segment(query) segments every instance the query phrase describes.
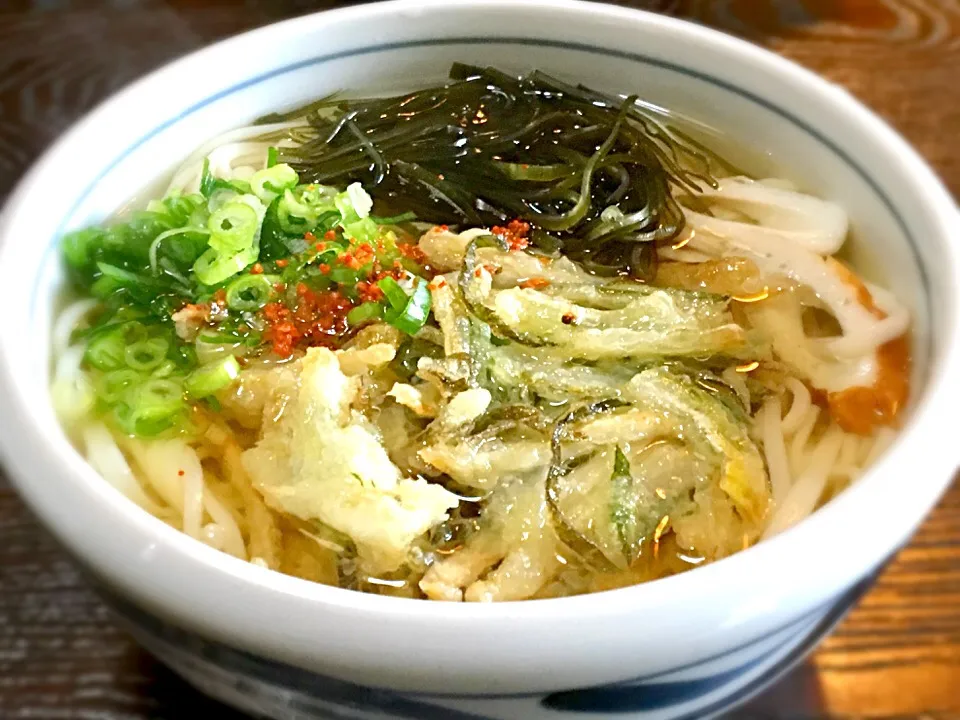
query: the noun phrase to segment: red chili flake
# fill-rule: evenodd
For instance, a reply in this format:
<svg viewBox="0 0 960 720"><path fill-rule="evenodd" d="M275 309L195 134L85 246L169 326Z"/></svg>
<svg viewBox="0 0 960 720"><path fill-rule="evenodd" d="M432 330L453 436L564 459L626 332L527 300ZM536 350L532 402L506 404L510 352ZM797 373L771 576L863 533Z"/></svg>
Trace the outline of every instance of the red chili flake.
<svg viewBox="0 0 960 720"><path fill-rule="evenodd" d="M286 284L282 282L276 282L273 287L276 292L280 293L284 292L286 288Z"/></svg>
<svg viewBox="0 0 960 720"><path fill-rule="evenodd" d="M572 313L565 313L561 318L563 323L569 325L574 323L576 318Z"/></svg>
<svg viewBox="0 0 960 720"><path fill-rule="evenodd" d="M304 238L307 242L312 243L316 242L317 239L313 232L308 231L304 233Z"/></svg>
<svg viewBox="0 0 960 720"><path fill-rule="evenodd" d="M551 284L550 281L544 278L530 278L519 284L520 288L541 289L547 287Z"/></svg>
<svg viewBox="0 0 960 720"><path fill-rule="evenodd" d="M356 268L351 264L352 269L358 269L370 263L374 260L375 255L373 247L368 243L362 243L355 248L353 256L356 262Z"/></svg>
<svg viewBox="0 0 960 720"><path fill-rule="evenodd" d="M281 268L285 268L287 267L289 263L287 259L280 259L275 262L275 263L277 267Z"/></svg>
<svg viewBox="0 0 960 720"><path fill-rule="evenodd" d="M377 284L361 281L356 286L360 299L365 302L376 302L380 300L385 296L382 290Z"/></svg>
<svg viewBox="0 0 960 720"><path fill-rule="evenodd" d="M179 470L178 471L178 476L182 476L181 477L185 475L185 471L181 469Z"/></svg>
<svg viewBox="0 0 960 720"><path fill-rule="evenodd" d="M314 291L302 282L296 286L296 297L283 302L275 301L263 306L262 317L266 326L263 332L264 342L270 346L275 354L281 357L290 357L297 348L316 346L338 347L349 330L345 317L356 304L337 291ZM379 293L377 285L369 285L365 291L371 298Z"/></svg>
<svg viewBox="0 0 960 720"><path fill-rule="evenodd" d="M265 305L262 312L266 320L271 323L277 323L290 318L290 311L282 302L270 302Z"/></svg>
<svg viewBox="0 0 960 720"><path fill-rule="evenodd" d="M436 226L433 228L434 232L447 232L449 228L448 225L444 224L445 225L440 225Z"/></svg>
<svg viewBox="0 0 960 720"><path fill-rule="evenodd" d="M285 321L272 326L268 330L266 334L267 339L272 343L274 353L281 357L288 357L292 354L294 346L299 338L299 334L293 322Z"/></svg>
<svg viewBox="0 0 960 720"><path fill-rule="evenodd" d="M253 265L250 270L250 274L255 275L259 275L263 273L264 269L261 263L258 262Z"/></svg>
<svg viewBox="0 0 960 720"><path fill-rule="evenodd" d="M281 314L286 308L281 302L269 302L263 307L262 312L265 318L269 322L275 322L279 320Z"/></svg>
<svg viewBox="0 0 960 720"><path fill-rule="evenodd" d="M336 240L336 232L333 230L327 230L324 235L324 239L330 241Z"/></svg>
<svg viewBox="0 0 960 720"><path fill-rule="evenodd" d="M324 242L320 242L316 243L315 248L318 252L322 252L326 250L327 246L328 245Z"/></svg>
<svg viewBox="0 0 960 720"><path fill-rule="evenodd" d="M331 268L329 264L325 263L320 263L318 267L320 273L325 275L329 273Z"/></svg>
<svg viewBox="0 0 960 720"><path fill-rule="evenodd" d="M226 290L221 288L214 292L213 297L213 301L220 305L226 304Z"/></svg>
<svg viewBox="0 0 960 720"><path fill-rule="evenodd" d="M344 252L338 256L339 261L350 269L357 270L361 268L362 264L351 252Z"/></svg>
<svg viewBox="0 0 960 720"><path fill-rule="evenodd" d="M430 282L429 289L439 289L445 287L447 283L442 276L439 276Z"/></svg>
<svg viewBox="0 0 960 720"><path fill-rule="evenodd" d="M415 262L420 265L424 265L426 261L426 255L420 247L414 244L404 243L397 243L397 251L403 256Z"/></svg>
<svg viewBox="0 0 960 720"><path fill-rule="evenodd" d="M503 239L507 242L511 250L522 250L530 244L527 238L531 227L529 223L519 219L514 219L509 222L506 227L496 226L492 228L492 232Z"/></svg>

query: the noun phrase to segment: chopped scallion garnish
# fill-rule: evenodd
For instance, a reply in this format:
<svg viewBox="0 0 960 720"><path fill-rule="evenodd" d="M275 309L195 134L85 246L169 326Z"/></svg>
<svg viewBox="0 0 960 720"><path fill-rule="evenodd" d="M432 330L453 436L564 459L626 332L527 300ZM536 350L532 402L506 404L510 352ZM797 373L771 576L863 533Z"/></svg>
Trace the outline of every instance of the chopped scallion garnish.
<svg viewBox="0 0 960 720"><path fill-rule="evenodd" d="M241 369L237 360L234 356L230 355L221 361L202 366L188 375L184 381L184 387L190 395L197 398L206 397L213 394L227 386L238 376Z"/></svg>
<svg viewBox="0 0 960 720"><path fill-rule="evenodd" d="M226 299L228 307L233 310L242 311L251 311L260 309L269 302L274 292L272 279L268 276L262 275L244 275L235 280L226 288Z"/></svg>
<svg viewBox="0 0 960 720"><path fill-rule="evenodd" d="M381 318L383 314L383 304L376 302L366 302L352 309L346 316L347 322L350 327L355 327L364 323Z"/></svg>
<svg viewBox="0 0 960 720"><path fill-rule="evenodd" d="M391 308L385 311L384 317L387 322L403 332L412 335L416 334L425 325L431 309L431 297L427 282L420 278L413 292L402 309Z"/></svg>

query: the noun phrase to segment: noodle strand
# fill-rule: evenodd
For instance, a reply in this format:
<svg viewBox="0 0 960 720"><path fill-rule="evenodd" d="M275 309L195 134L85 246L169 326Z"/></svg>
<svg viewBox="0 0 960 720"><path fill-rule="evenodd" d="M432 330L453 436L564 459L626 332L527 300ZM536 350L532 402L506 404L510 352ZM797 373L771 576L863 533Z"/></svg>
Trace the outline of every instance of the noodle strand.
<svg viewBox="0 0 960 720"><path fill-rule="evenodd" d="M763 445L767 463L774 504L777 508L782 504L790 489L792 482L783 431L783 423L780 415L781 411L779 398L771 397L766 400L761 411L762 415L761 422Z"/></svg>
<svg viewBox="0 0 960 720"><path fill-rule="evenodd" d="M782 532L808 516L813 512L822 494L829 474L836 460L845 436L837 425L831 425L811 455L807 468L791 488L784 501L774 514L763 536L765 540Z"/></svg>

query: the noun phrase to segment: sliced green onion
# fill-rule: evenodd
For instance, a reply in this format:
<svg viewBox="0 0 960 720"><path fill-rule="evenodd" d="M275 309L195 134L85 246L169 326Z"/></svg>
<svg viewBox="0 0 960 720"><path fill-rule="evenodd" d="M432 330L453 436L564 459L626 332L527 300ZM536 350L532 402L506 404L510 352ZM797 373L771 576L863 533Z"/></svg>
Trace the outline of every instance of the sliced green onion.
<svg viewBox="0 0 960 720"><path fill-rule="evenodd" d="M285 189L277 204L276 211L277 221L282 231L291 234L300 234L328 224L333 225L341 220L341 214L334 205L334 199L337 195L337 189L322 185L301 185L291 189Z"/></svg>
<svg viewBox="0 0 960 720"><path fill-rule="evenodd" d="M336 187L326 185L310 183L312 184L298 186L297 191L302 201L311 206L322 207L324 212L332 211L336 212L334 198L338 195L339 191Z"/></svg>
<svg viewBox="0 0 960 720"><path fill-rule="evenodd" d="M318 217L314 229L315 232L320 233L334 229L337 225L340 215L334 210L323 211Z"/></svg>
<svg viewBox="0 0 960 720"><path fill-rule="evenodd" d="M305 189L299 189L296 193L291 189L285 189L280 205L287 213L306 220L316 217L316 207L317 203L314 197ZM327 209L329 209L329 203Z"/></svg>
<svg viewBox="0 0 960 720"><path fill-rule="evenodd" d="M316 216L305 206L301 206L288 189L277 205L277 221L282 231L289 234L301 234L312 229L316 223Z"/></svg>
<svg viewBox="0 0 960 720"><path fill-rule="evenodd" d="M239 201L230 201L213 213L208 222L208 226L211 236L209 242L210 246L223 254L239 252L250 246L259 228L259 219L256 210L246 203Z"/></svg>
<svg viewBox="0 0 960 720"><path fill-rule="evenodd" d="M364 242L374 243L379 233L378 225L369 217L349 223L341 224L344 236L359 243Z"/></svg>
<svg viewBox="0 0 960 720"><path fill-rule="evenodd" d="M172 376L177 370L177 366L175 362L166 358L162 363L155 368L151 373L151 377L156 378L166 378Z"/></svg>
<svg viewBox="0 0 960 720"><path fill-rule="evenodd" d="M107 231L99 228L87 228L67 233L62 242L62 251L69 267L75 272L85 275L93 271L95 259L99 250L103 246L108 235Z"/></svg>
<svg viewBox="0 0 960 720"><path fill-rule="evenodd" d="M201 194L209 198L216 187L216 181L209 169L209 158L205 157L202 166L200 186Z"/></svg>
<svg viewBox="0 0 960 720"><path fill-rule="evenodd" d="M278 164L278 158L279 154L277 148L273 146L269 146L267 153L267 162L266 164L267 168L271 168Z"/></svg>
<svg viewBox="0 0 960 720"><path fill-rule="evenodd" d="M229 202L236 200L239 196L238 192L232 188L227 188L221 187L214 190L207 203L208 213L213 213L217 211ZM205 228L209 219L209 214L204 224Z"/></svg>
<svg viewBox="0 0 960 720"><path fill-rule="evenodd" d="M140 293L147 293L160 289L154 277L129 271L111 264L97 261L96 265L101 275L91 286L91 293L96 297L105 299L122 288Z"/></svg>
<svg viewBox="0 0 960 720"><path fill-rule="evenodd" d="M211 395L230 384L238 375L240 371L239 363L234 356L230 355L220 361L203 366L192 372L184 381L184 387L191 396L199 398Z"/></svg>
<svg viewBox="0 0 960 720"><path fill-rule="evenodd" d="M184 408L183 389L179 383L171 379L150 379L128 394L128 402L117 405L114 409L114 416L121 429L133 435L144 436L155 435L172 426Z"/></svg>
<svg viewBox="0 0 960 720"><path fill-rule="evenodd" d="M149 337L149 332L146 326L139 322L135 321L129 321L122 326L122 331L125 342L129 344L145 340Z"/></svg>
<svg viewBox="0 0 960 720"><path fill-rule="evenodd" d="M210 231L205 228L199 227L186 226L184 227L171 229L162 233L155 238L151 244L148 253L151 270L155 276L160 274L160 268L158 265L158 255L160 244L168 238L189 233L204 235L208 235Z"/></svg>
<svg viewBox="0 0 960 720"><path fill-rule="evenodd" d="M109 332L99 333L91 339L85 351L84 358L89 364L98 369L105 371L117 370L125 366L125 348L126 344L122 328Z"/></svg>
<svg viewBox="0 0 960 720"><path fill-rule="evenodd" d="M366 322L382 317L384 308L382 304L378 302L366 302L350 310L346 317L349 327L355 327Z"/></svg>
<svg viewBox="0 0 960 720"><path fill-rule="evenodd" d="M141 410L157 414L162 413L172 414L183 405L182 388L180 384L172 379L158 378L148 380L141 385L137 392L137 404Z"/></svg>
<svg viewBox="0 0 960 720"><path fill-rule="evenodd" d="M205 198L211 198L218 191L227 191L237 194L241 194L250 192L250 187L249 183L243 180L226 180L213 176L209 169L209 158L205 158L201 174L200 191Z"/></svg>
<svg viewBox="0 0 960 720"><path fill-rule="evenodd" d="M296 172L288 164L277 164L255 173L250 179L251 191L264 202L269 204L287 190L295 188L299 182L299 178Z"/></svg>
<svg viewBox="0 0 960 720"><path fill-rule="evenodd" d="M268 303L274 291L273 284L268 276L260 275L245 275L233 281L226 289L226 299L228 307L233 310L242 311L251 311L259 309Z"/></svg>
<svg viewBox="0 0 960 720"><path fill-rule="evenodd" d="M166 358L169 347L168 341L162 338L151 338L128 345L125 350L125 359L128 366L139 371L148 371L160 366Z"/></svg>
<svg viewBox="0 0 960 720"><path fill-rule="evenodd" d="M391 307L396 310L402 311L405 307L409 299L408 295L394 278L387 276L378 281L378 286L383 292Z"/></svg>
<svg viewBox="0 0 960 720"><path fill-rule="evenodd" d="M163 199L153 199L149 200L145 209L147 213L151 213L160 215L165 214L167 208ZM179 198L179 191L174 190L170 197L175 198Z"/></svg>
<svg viewBox="0 0 960 720"><path fill-rule="evenodd" d="M195 263L193 267L194 272L198 279L206 285L212 286L221 283L230 277L241 271L256 261L258 256L258 248L253 248L231 255L223 255L213 248L209 248Z"/></svg>
<svg viewBox="0 0 960 720"><path fill-rule="evenodd" d="M331 281L337 283L344 285L351 286L355 285L358 281L360 276L359 272L351 269L345 266L338 266L331 269L328 276Z"/></svg>
<svg viewBox="0 0 960 720"><path fill-rule="evenodd" d="M344 192L338 193L334 199L336 207L340 212L345 224L353 223L368 217L373 205L372 199L359 183L355 182L349 185Z"/></svg>
<svg viewBox="0 0 960 720"><path fill-rule="evenodd" d="M330 264L336 261L336 256L344 250L343 246L333 241L326 241L326 248L322 251L317 252L317 254L310 258L309 263L315 264L326 263Z"/></svg>
<svg viewBox="0 0 960 720"><path fill-rule="evenodd" d="M141 383L142 377L139 373L129 368L126 368L107 373L100 379L97 389L98 394L103 401L111 405L119 401L127 395L128 391Z"/></svg>
<svg viewBox="0 0 960 720"><path fill-rule="evenodd" d="M227 332L213 332L211 333L203 333L198 336L198 340L203 343L225 345L237 345L245 341L246 337L240 335Z"/></svg>
<svg viewBox="0 0 960 720"><path fill-rule="evenodd" d="M196 351L193 345L184 343L177 345L171 355L171 359L176 366L181 369L188 369L197 365L197 358Z"/></svg>
<svg viewBox="0 0 960 720"><path fill-rule="evenodd" d="M412 335L417 333L425 325L431 309L431 297L426 280L420 279L402 311L391 308L385 312L384 317L388 323L405 333Z"/></svg>

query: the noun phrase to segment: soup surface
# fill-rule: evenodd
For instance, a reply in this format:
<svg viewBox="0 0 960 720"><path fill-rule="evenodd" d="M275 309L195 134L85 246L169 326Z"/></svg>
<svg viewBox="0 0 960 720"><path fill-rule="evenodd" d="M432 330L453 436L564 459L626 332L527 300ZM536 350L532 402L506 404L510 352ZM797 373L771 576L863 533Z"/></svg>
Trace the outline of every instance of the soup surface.
<svg viewBox="0 0 960 720"><path fill-rule="evenodd" d="M321 100L217 137L187 158L164 194L136 213L65 236L62 247L74 295L55 325L53 403L77 447L108 482L160 520L225 553L306 580L376 593L448 601L504 601L578 594L644 582L724 557L796 524L852 481L887 445L908 392L908 313L896 298L835 258L850 234L844 208L801 191L785 178L750 178L664 117L649 115L635 97L609 97L535 72L519 78L492 69L455 65L448 84L391 98Z"/></svg>

